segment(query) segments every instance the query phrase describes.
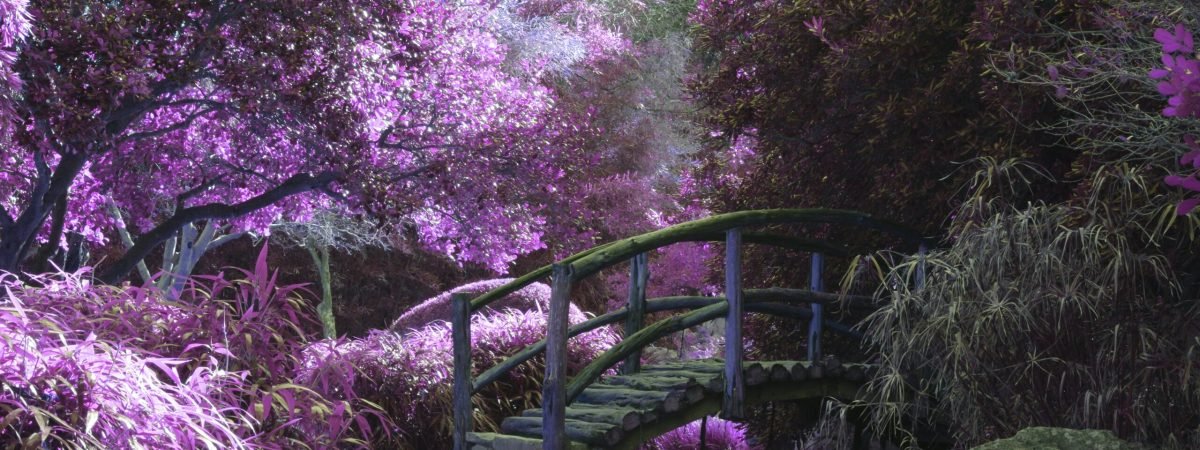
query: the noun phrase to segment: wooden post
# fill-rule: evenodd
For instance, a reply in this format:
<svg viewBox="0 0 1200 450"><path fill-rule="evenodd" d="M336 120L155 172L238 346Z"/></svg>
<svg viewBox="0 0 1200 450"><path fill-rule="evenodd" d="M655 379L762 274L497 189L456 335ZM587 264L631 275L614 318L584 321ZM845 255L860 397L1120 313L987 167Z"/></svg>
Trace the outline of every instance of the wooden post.
<svg viewBox="0 0 1200 450"><path fill-rule="evenodd" d="M648 263L648 257L647 253L641 253L630 260L630 281L628 301L628 314L626 320L624 336L629 337L641 330L644 323L646 292L646 286L649 278ZM634 374L640 371L640 364L641 350L627 357L621 371L624 374Z"/></svg>
<svg viewBox="0 0 1200 450"><path fill-rule="evenodd" d="M927 244L923 242L919 245L918 254L918 262L915 275L915 285L918 290L923 289L925 284L926 268L926 264Z"/></svg>
<svg viewBox="0 0 1200 450"><path fill-rule="evenodd" d="M453 431L453 450L468 450L469 444L466 440L466 435L473 430L473 408L471 398L473 383L471 376L472 367L470 341L470 302L471 298L470 294L456 293L451 296L453 312L452 323L453 356L454 360L453 401L454 426Z"/></svg>
<svg viewBox="0 0 1200 450"><path fill-rule="evenodd" d="M744 398L744 385L742 365L743 354L742 333L742 320L743 308L741 282L741 229L733 228L726 232L726 256L725 260L726 278L726 294L728 305L728 312L726 320L724 377L725 381L721 417L727 419L741 419L745 417Z"/></svg>
<svg viewBox="0 0 1200 450"><path fill-rule="evenodd" d="M543 440L543 450L565 450L567 442L565 435L567 336L569 307L573 273L573 268L569 263L564 265L555 264L552 269L552 290L547 321L547 335L546 364L543 388L543 416L542 420Z"/></svg>
<svg viewBox="0 0 1200 450"><path fill-rule="evenodd" d="M807 356L809 361L818 361L821 357L821 336L823 328L823 305L814 303L811 304L812 316L809 327L808 336L808 352ZM814 292L823 292L823 287L822 277L823 269L823 253L811 253L810 290Z"/></svg>

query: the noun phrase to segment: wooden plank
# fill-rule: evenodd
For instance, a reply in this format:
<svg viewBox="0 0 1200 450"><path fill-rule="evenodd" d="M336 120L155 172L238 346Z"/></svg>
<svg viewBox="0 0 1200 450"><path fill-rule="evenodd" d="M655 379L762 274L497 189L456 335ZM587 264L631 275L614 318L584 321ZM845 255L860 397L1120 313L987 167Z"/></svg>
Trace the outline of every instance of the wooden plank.
<svg viewBox="0 0 1200 450"><path fill-rule="evenodd" d="M725 370L724 374L725 386L721 417L727 419L741 419L745 417L743 372L741 364L743 357L742 326L743 308L741 278L741 234L738 228L727 230L725 267L726 277L726 297L728 305L726 320L725 345Z"/></svg>
<svg viewBox="0 0 1200 450"><path fill-rule="evenodd" d="M649 274L647 253L640 253L630 260L630 275L627 313L625 328L625 336L632 336L642 329L644 322L646 303L646 290ZM636 374L640 369L642 352L638 350L627 357L622 367L621 374Z"/></svg>
<svg viewBox="0 0 1200 450"><path fill-rule="evenodd" d="M601 384L624 386L637 389L646 390L672 390L684 388L699 384L696 378L688 376L675 376L668 373L664 373L660 375L647 374L614 376L603 379Z"/></svg>
<svg viewBox="0 0 1200 450"><path fill-rule="evenodd" d="M504 419L501 424L501 429L504 433L530 437L542 437L544 449L547 442L556 441L561 442L561 449L566 449L567 439L597 446L607 447L617 444L624 437L624 433L620 426L607 423L595 423L569 419L564 422L564 431L558 436L553 436L551 431L545 431L541 420L536 417L513 416Z"/></svg>
<svg viewBox="0 0 1200 450"><path fill-rule="evenodd" d="M621 361L635 350L640 349L660 338L673 332L701 324L724 315L728 308L728 304L720 303L695 310L691 312L664 319L647 326L641 331L617 344L608 351L598 356L573 378L567 388L567 395L568 401L577 396L611 367Z"/></svg>
<svg viewBox="0 0 1200 450"><path fill-rule="evenodd" d="M452 338L454 369L453 376L453 415L454 419L453 436L454 450L468 450L468 444L466 437L468 433L473 431L472 419L473 415L473 408L471 399L473 383L471 379L472 364L470 342L470 295L458 293L451 295L453 312L452 321Z"/></svg>
<svg viewBox="0 0 1200 450"><path fill-rule="evenodd" d="M617 386L595 385L586 389L578 396L577 403L630 407L640 409L660 409L668 413L677 411L687 404L687 394L684 390L672 391L645 391Z"/></svg>
<svg viewBox="0 0 1200 450"><path fill-rule="evenodd" d="M541 429L546 431L543 437L543 450L563 450L567 444L565 436L566 379L567 347L567 329L573 270L572 264L556 265L553 268L552 290L547 321L547 338L546 365L543 388L543 408L545 412L542 418Z"/></svg>
<svg viewBox="0 0 1200 450"><path fill-rule="evenodd" d="M748 362L743 365L743 377L745 385L754 386L764 383L769 380L769 374L765 367L761 363L755 362Z"/></svg>
<svg viewBox="0 0 1200 450"><path fill-rule="evenodd" d="M626 431L632 430L639 426L643 423L643 411L637 408L607 405L595 405L576 403L568 407L565 414L567 419L598 423L609 423L620 427ZM530 409L522 412L521 416L532 417L540 417L543 411L539 409Z"/></svg>
<svg viewBox="0 0 1200 450"><path fill-rule="evenodd" d="M809 361L818 361L821 357L821 337L823 329L823 305L815 303L811 305L812 316L810 321L808 333L807 357ZM823 291L823 254L818 252L811 253L810 290L814 292L819 292Z"/></svg>

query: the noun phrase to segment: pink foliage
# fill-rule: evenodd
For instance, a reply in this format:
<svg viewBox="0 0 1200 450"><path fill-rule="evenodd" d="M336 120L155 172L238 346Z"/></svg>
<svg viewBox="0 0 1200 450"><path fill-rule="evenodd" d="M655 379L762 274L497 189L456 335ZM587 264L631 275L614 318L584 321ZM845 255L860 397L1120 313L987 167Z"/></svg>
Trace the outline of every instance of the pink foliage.
<svg viewBox="0 0 1200 450"><path fill-rule="evenodd" d="M0 278L6 296L0 299L0 413L13 419L12 426L0 430L0 447L19 439L39 439L52 448L82 445L94 448L292 448L298 439L317 449L348 445L390 430L387 419L346 391L335 402L291 382L300 349L311 336L300 329L301 322L310 319L294 296L296 287L277 285L273 274L267 270L263 252L254 271L246 271L244 280L226 280L221 275L191 280L180 301L168 301L154 288L94 286L86 274L54 274L34 279L40 287L27 286L11 276Z"/></svg>
<svg viewBox="0 0 1200 450"><path fill-rule="evenodd" d="M153 248L181 225L171 218L216 219L236 230L264 231L275 220L303 221L317 209L336 205L348 213L367 213L416 227L420 240L432 249L503 273L516 257L543 247L545 187L569 184L563 167L578 165L577 148L562 136L591 127L587 117L558 112L554 87L571 65L591 64L624 51L629 45L607 24L604 6L581 1L532 2L509 15L516 22L536 25L578 45L566 66L544 71L543 51L517 52L518 39L538 36L510 32L495 22L506 2L461 3L432 0L331 2L165 3L142 0L115 3L65 2L34 3L27 12L23 0L0 1L0 36L6 53L0 53L0 70L30 81L12 101L12 116L0 118L13 131L0 136L7 151L0 159L0 249L0 268L15 271L31 243L50 228L46 212L59 203L69 205L64 228L101 244L114 225L106 203L112 201L131 218L129 225L144 249ZM102 279L115 282L132 266L122 262ZM15 48L13 42L30 33L37 38ZM48 186L48 195L30 195Z"/></svg>
<svg viewBox="0 0 1200 450"><path fill-rule="evenodd" d="M450 326L445 322L435 320L423 326L406 332L376 331L364 338L345 341L325 341L314 344L304 350L302 367L296 380L333 398L350 389L359 396L382 405L398 426L397 439L401 448L447 448L451 413L449 390L452 383L453 361ZM473 314L471 325L471 347L476 375L519 350L544 338L545 314L538 311L507 308ZM498 406L512 414L540 390L540 362L531 362L516 369L475 399L494 409ZM568 342L569 371L576 371L617 342L616 336L607 327L575 337ZM545 304L549 290L543 287L531 289L527 299L509 301L529 307L531 303ZM468 291L504 281L491 280L459 288ZM577 323L585 319L576 309L570 322ZM437 301L441 295L425 303ZM497 397L480 399L489 395Z"/></svg>

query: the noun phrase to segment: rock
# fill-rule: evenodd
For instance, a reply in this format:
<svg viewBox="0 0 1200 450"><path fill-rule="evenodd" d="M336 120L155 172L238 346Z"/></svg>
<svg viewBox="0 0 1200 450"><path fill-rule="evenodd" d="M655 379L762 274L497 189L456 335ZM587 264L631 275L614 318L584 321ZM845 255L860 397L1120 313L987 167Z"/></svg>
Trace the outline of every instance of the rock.
<svg viewBox="0 0 1200 450"><path fill-rule="evenodd" d="M974 448L973 450L1149 450L1145 446L1121 440L1110 431L1104 430L1083 430L1063 428L1041 427L1030 427L1022 430L1012 437L993 441Z"/></svg>

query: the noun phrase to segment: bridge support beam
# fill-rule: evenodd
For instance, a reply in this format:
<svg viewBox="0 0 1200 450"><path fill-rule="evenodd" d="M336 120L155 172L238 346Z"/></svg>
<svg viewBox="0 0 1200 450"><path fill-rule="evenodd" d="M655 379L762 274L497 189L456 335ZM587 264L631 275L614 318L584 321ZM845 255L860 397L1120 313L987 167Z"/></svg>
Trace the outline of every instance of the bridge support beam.
<svg viewBox="0 0 1200 450"><path fill-rule="evenodd" d="M454 450L468 450L469 444L466 440L466 434L474 430L472 421L473 415L472 397L473 381L471 377L472 367L470 343L470 302L471 298L470 294L456 293L451 296L453 315L451 324L454 367L453 390L453 412L454 416L453 443Z"/></svg>
<svg viewBox="0 0 1200 450"><path fill-rule="evenodd" d="M811 303L812 316L809 323L808 337L808 348L807 356L809 361L817 361L822 357L821 346L821 339L823 328L823 304ZM815 252L811 254L810 289L813 292L823 292L823 253Z"/></svg>
<svg viewBox="0 0 1200 450"><path fill-rule="evenodd" d="M743 355L742 332L743 304L741 280L741 231L738 227L727 231L726 240L725 276L728 307L726 319L725 347L724 390L721 417L727 419L740 419L745 417L744 397L745 393L742 365Z"/></svg>
<svg viewBox="0 0 1200 450"><path fill-rule="evenodd" d="M546 365L543 389L543 415L542 419L543 441L543 450L566 450L567 441L565 433L567 338L569 306L574 270L571 264L554 264L552 271L552 289L547 321L547 336Z"/></svg>
<svg viewBox="0 0 1200 450"><path fill-rule="evenodd" d="M630 260L630 279L628 303L624 335L626 339L641 330L644 324L644 317L646 310L646 288L649 278L648 253L641 253ZM627 375L634 374L640 371L641 361L641 350L627 357L622 367L621 373Z"/></svg>

